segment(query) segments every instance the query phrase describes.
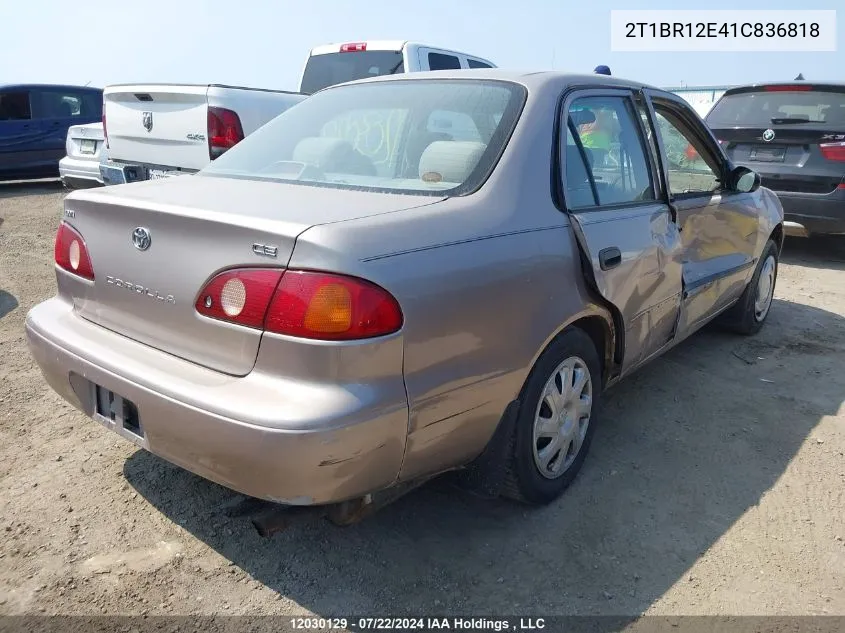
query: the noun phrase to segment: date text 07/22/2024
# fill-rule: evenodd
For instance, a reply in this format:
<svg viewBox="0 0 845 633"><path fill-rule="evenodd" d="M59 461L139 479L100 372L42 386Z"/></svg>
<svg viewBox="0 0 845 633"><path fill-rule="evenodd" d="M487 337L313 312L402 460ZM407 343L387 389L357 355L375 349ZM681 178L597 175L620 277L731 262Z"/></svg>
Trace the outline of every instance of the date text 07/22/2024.
<svg viewBox="0 0 845 633"><path fill-rule="evenodd" d="M395 618L387 617L383 618L373 617L347 618L296 617L290 619L290 627L295 630L356 630L360 631L375 630L419 630L424 631L435 630L482 631L520 631L541 630L545 628L545 618L520 617L513 620L478 618L444 617L425 617L417 618L409 617Z"/></svg>

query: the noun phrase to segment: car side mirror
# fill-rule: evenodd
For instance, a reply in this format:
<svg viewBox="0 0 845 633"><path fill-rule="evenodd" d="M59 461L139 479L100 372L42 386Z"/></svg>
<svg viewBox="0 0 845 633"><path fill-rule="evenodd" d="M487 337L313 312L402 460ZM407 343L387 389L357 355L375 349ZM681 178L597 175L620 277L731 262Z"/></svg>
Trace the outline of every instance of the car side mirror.
<svg viewBox="0 0 845 633"><path fill-rule="evenodd" d="M761 179L758 173L744 166L738 166L733 169L730 175L730 189L742 193L749 193L757 190L761 184Z"/></svg>

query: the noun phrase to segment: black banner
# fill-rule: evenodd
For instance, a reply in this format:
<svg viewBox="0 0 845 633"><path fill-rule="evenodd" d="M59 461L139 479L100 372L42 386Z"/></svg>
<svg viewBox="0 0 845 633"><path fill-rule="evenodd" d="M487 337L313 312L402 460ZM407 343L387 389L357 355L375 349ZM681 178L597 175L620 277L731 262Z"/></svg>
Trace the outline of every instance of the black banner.
<svg viewBox="0 0 845 633"><path fill-rule="evenodd" d="M0 633L260 633L398 631L447 632L604 633L845 633L845 616L515 616L340 616L336 617L314 616L0 616Z"/></svg>

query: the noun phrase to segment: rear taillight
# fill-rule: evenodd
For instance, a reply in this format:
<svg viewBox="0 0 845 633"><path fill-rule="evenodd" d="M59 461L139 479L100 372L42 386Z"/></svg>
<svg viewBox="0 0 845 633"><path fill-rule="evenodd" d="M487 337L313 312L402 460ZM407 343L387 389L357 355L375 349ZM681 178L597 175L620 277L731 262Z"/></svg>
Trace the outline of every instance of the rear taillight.
<svg viewBox="0 0 845 633"><path fill-rule="evenodd" d="M688 144L686 148L684 153L686 158L691 161L696 160L699 156L697 151L692 144Z"/></svg>
<svg viewBox="0 0 845 633"><path fill-rule="evenodd" d="M214 277L199 295L196 304L197 311L205 316L285 335L316 340L356 340L388 335L399 330L403 323L402 312L395 298L384 289L370 282L353 277L312 271L283 271L276 269L237 269L224 272Z"/></svg>
<svg viewBox="0 0 845 633"><path fill-rule="evenodd" d="M395 298L383 288L361 279L333 274L310 271L289 271L284 274L268 311L264 329L272 332L311 339L342 340L362 339L386 335L397 331L401 328L403 320L401 310Z"/></svg>
<svg viewBox="0 0 845 633"><path fill-rule="evenodd" d="M839 142L835 143L824 143L819 145L821 153L825 159L838 162L845 162L845 142Z"/></svg>
<svg viewBox="0 0 845 633"><path fill-rule="evenodd" d="M234 111L217 107L209 107L207 117L207 127L210 159L215 159L242 140L244 136L243 129L239 117Z"/></svg>
<svg viewBox="0 0 845 633"><path fill-rule="evenodd" d="M350 43L342 44L340 48L340 52L344 53L349 52L363 52L367 50L367 46L366 42L360 42L358 43Z"/></svg>
<svg viewBox="0 0 845 633"><path fill-rule="evenodd" d="M55 241L54 254L55 263L63 269L71 273L90 280L94 280L94 273L87 247L81 235L73 228L65 222L60 222Z"/></svg>
<svg viewBox="0 0 845 633"><path fill-rule="evenodd" d="M196 302L196 310L205 316L255 328L262 328L269 303L282 275L282 271L278 269L239 269L220 273L209 282L200 294Z"/></svg>

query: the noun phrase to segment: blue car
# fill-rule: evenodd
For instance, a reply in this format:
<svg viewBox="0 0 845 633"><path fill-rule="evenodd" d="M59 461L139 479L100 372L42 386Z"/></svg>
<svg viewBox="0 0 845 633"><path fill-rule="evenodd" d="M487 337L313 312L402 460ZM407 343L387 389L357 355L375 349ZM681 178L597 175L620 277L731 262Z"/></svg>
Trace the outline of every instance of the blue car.
<svg viewBox="0 0 845 633"><path fill-rule="evenodd" d="M73 125L97 122L102 120L102 89L89 87L58 85L0 85L0 180L59 177L59 160L65 156L68 128Z"/></svg>

